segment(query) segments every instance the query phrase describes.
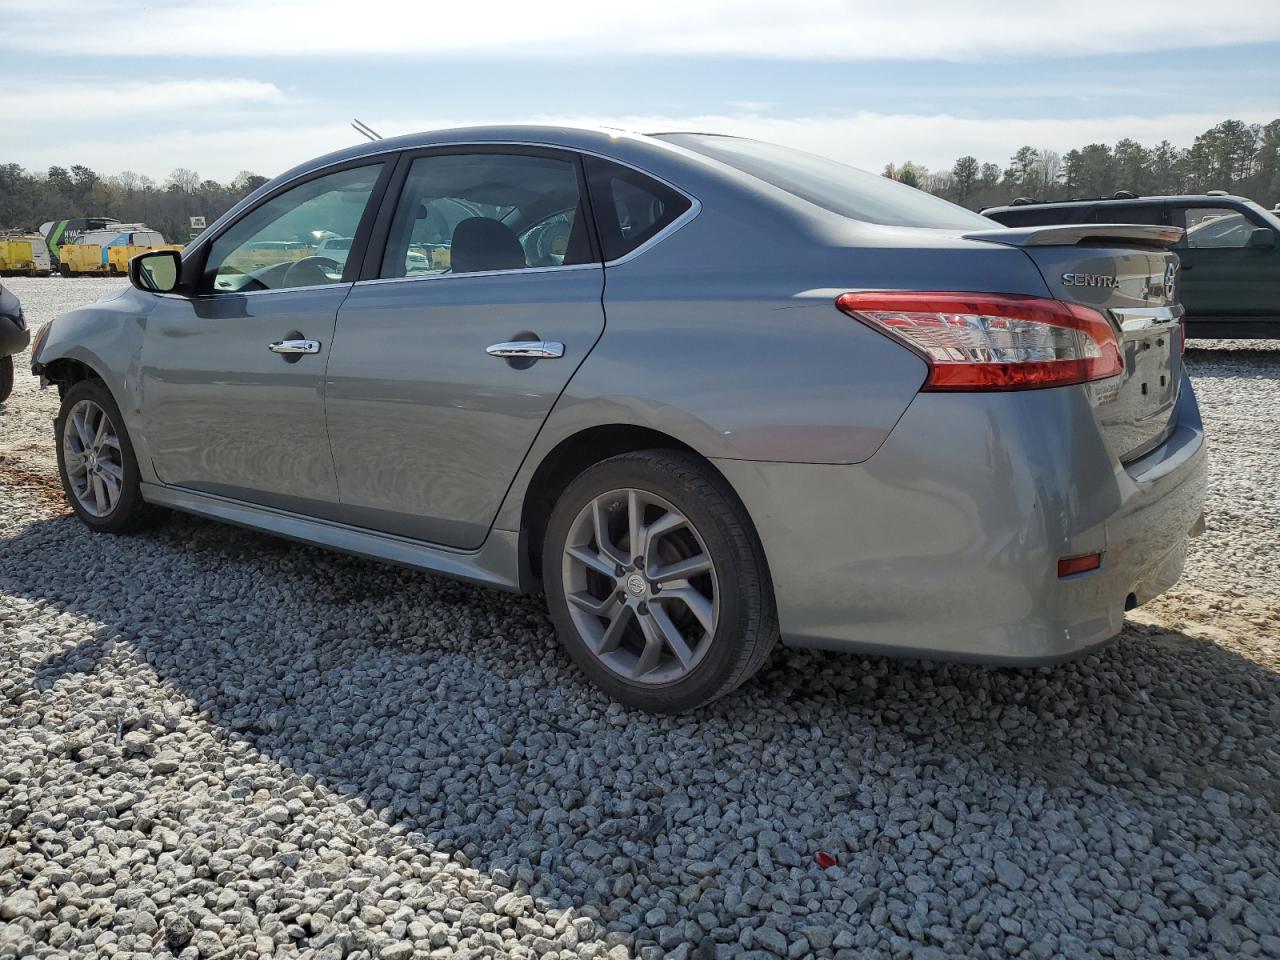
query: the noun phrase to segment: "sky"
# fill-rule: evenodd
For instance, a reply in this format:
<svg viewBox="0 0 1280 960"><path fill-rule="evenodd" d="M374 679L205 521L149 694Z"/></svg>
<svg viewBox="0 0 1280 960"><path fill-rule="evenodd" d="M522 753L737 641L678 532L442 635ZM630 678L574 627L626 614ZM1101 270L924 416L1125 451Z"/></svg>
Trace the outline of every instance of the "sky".
<svg viewBox="0 0 1280 960"><path fill-rule="evenodd" d="M306 159L362 140L349 124L356 116L385 136L433 128L496 122L565 122L646 130L693 129L758 137L806 149L875 171L907 160L942 170L967 153L1003 165L1021 144L1059 150L1126 137L1188 147L1196 134L1227 117L1258 123L1280 118L1280 0L1126 2L847 0L635 0L625 4L580 0L507 3L363 0L0 0L0 61L6 64L5 96L0 103L0 160L36 170L82 162L104 175L130 170L162 180L176 166L225 182L242 169L272 176Z"/></svg>

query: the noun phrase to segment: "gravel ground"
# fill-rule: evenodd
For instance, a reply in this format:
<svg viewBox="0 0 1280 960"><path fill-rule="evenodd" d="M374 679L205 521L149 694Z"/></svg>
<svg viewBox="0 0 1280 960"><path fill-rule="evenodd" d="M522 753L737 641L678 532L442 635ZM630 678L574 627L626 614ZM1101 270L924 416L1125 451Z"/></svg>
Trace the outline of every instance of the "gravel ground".
<svg viewBox="0 0 1280 960"><path fill-rule="evenodd" d="M783 651L754 684L692 718L656 718L620 710L587 685L560 654L541 603L308 548L196 519L176 517L154 532L124 539L90 535L66 510L53 474L50 425L57 397L22 377L0 427L0 956L155 957L679 957L1280 957L1280 343L1223 344L1187 353L1214 446L1208 527L1177 590L1134 613L1121 639L1100 653L1055 669L1012 670ZM34 322L101 294L109 281L13 281Z"/></svg>

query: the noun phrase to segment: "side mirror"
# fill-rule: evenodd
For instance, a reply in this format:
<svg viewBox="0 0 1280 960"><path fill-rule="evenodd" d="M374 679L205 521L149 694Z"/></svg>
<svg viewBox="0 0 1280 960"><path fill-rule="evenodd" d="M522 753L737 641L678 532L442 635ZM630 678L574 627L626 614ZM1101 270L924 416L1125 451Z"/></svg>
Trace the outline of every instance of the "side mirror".
<svg viewBox="0 0 1280 960"><path fill-rule="evenodd" d="M1277 245L1276 233L1268 227L1255 227L1251 232L1248 245L1253 248L1274 249Z"/></svg>
<svg viewBox="0 0 1280 960"><path fill-rule="evenodd" d="M144 252L131 258L128 265L128 273L130 282L134 287L147 292L164 293L174 292L178 288L181 275L181 257L178 251L170 250Z"/></svg>

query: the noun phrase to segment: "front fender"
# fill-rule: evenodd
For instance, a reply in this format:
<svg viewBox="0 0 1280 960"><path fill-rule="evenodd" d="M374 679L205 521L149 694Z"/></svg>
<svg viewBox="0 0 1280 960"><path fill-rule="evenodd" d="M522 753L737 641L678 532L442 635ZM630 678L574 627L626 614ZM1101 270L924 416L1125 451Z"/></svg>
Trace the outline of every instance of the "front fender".
<svg viewBox="0 0 1280 960"><path fill-rule="evenodd" d="M57 379L49 374L56 369L58 361L70 361L83 364L103 381L122 413L144 481L154 480L150 457L141 428L141 370L143 338L147 319L154 305L154 296L128 287L125 291L91 305L73 310L54 319L32 359L32 370L45 382Z"/></svg>

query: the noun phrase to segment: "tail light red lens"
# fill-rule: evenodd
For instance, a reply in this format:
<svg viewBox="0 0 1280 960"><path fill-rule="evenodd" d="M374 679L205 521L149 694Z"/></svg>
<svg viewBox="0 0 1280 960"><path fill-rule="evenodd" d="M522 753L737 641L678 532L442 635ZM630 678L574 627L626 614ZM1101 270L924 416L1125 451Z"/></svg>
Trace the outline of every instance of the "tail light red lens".
<svg viewBox="0 0 1280 960"><path fill-rule="evenodd" d="M1054 387L1110 378L1123 372L1124 365L1115 331L1109 320L1097 310L1057 300L1018 295L945 292L868 292L842 294L836 302L839 309L902 343L922 357L930 367L922 391L997 391Z"/></svg>
<svg viewBox="0 0 1280 960"><path fill-rule="evenodd" d="M1099 569L1101 567L1102 553L1093 553L1079 556L1059 559L1057 565L1058 577L1062 578Z"/></svg>

